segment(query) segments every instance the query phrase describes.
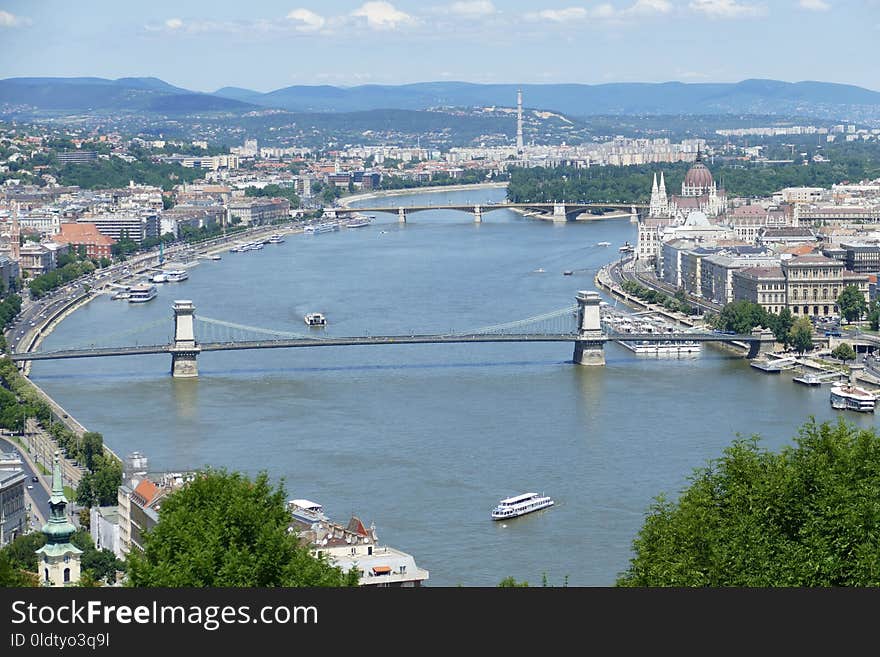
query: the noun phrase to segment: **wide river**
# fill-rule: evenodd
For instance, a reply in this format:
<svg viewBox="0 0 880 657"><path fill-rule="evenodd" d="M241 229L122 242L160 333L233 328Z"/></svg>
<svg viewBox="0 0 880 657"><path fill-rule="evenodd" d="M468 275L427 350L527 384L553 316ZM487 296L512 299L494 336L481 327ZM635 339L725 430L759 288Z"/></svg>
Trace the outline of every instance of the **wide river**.
<svg viewBox="0 0 880 657"><path fill-rule="evenodd" d="M659 359L635 355L617 345L607 346L605 368L573 366L571 344L504 344L369 346L225 352L200 355L198 380L174 380L169 374L170 358L151 356L35 362L32 378L89 429L102 432L108 445L123 456L137 449L149 457L151 470L184 470L210 465L283 479L288 495L320 501L332 519L346 523L352 514L375 524L381 542L413 554L433 586L494 586L507 575L539 585L544 574L551 585L608 586L628 565L633 541L655 496L676 497L694 470L716 457L739 435L760 434L768 450L789 444L807 417L834 418L826 387L815 389L793 384L789 375L766 375L749 368L747 362L708 347L697 357ZM390 215L378 215L370 227L316 235L296 235L260 251L232 254L194 266L187 282L164 285L155 301L137 305L102 297L67 318L42 346L47 350L87 344L155 344L169 340L173 299L193 299L197 315L282 331L307 332L302 315L318 310L328 317L327 335L404 334L464 330L525 318L573 304L578 289L592 289L596 269L616 257L623 241L635 242L635 227L626 218L557 225L498 209L477 226L468 213L432 211L411 214L405 226ZM544 492L557 500L554 508L503 523L493 522L488 513L500 498L528 491ZM389 205L502 200L504 189L485 189L387 198ZM846 412L847 419L870 426L874 419Z"/></svg>

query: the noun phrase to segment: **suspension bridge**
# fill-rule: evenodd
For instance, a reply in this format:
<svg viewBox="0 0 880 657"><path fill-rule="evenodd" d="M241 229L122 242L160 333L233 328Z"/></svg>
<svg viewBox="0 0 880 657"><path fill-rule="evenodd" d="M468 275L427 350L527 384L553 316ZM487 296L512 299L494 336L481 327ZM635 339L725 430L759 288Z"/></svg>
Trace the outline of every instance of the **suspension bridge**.
<svg viewBox="0 0 880 657"><path fill-rule="evenodd" d="M604 365L604 344L609 341L666 342L670 341L721 342L749 344L749 358L772 347L775 337L759 331L744 336L695 331L673 330L662 333L621 333L616 331L611 323L603 321L602 315L612 311L600 307L600 296L594 291L579 291L576 297L576 304L520 320L439 334L382 335L341 337L328 335L321 336L259 327L202 316L196 317L194 304L188 300L176 300L173 306L173 332L165 344L106 346L92 345L61 350L14 353L9 356L15 362L120 356L162 354L171 355L171 375L181 378L198 377L197 357L200 353L236 350L381 345L475 343L540 343L565 342L574 344L573 362L582 365ZM135 335L168 323L166 318L112 335L102 335L102 342L129 340Z"/></svg>

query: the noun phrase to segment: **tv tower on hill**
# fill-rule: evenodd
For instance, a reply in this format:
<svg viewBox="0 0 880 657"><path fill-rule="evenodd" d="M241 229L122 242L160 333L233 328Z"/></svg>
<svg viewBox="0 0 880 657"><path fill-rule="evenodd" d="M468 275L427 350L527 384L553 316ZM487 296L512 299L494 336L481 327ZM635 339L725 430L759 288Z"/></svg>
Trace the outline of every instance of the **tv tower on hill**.
<svg viewBox="0 0 880 657"><path fill-rule="evenodd" d="M516 142L517 152L520 156L524 151L523 143L523 133L522 110L522 92L520 88L517 93L517 133Z"/></svg>

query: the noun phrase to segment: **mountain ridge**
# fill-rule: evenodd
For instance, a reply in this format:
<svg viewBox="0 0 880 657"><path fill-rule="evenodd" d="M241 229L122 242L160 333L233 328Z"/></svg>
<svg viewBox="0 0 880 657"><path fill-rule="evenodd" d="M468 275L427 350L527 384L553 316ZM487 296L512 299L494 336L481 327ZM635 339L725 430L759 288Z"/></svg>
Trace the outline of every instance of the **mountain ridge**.
<svg viewBox="0 0 880 657"><path fill-rule="evenodd" d="M855 108L867 108L880 114L880 92L853 85L809 80L796 82L754 78L731 83L707 82L631 82L590 84L568 83L526 84L484 84L459 81L434 81L392 85L373 84L344 87L325 85L295 85L264 92L228 86L209 93L191 91L154 77L127 77L114 80L96 77L17 77L0 80L0 104L23 105L51 111L128 110L151 112L247 111L262 108L306 112L347 112L386 109L422 110L442 107L515 106L517 90L522 89L525 107L559 112L573 116L659 114L738 114L742 113L820 115L828 117L843 115Z"/></svg>

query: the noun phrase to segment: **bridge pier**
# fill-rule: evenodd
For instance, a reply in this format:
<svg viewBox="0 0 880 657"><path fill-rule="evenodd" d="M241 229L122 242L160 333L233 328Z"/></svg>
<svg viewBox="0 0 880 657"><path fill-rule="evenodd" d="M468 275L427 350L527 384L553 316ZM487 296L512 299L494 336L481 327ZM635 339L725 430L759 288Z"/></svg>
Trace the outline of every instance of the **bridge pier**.
<svg viewBox="0 0 880 657"><path fill-rule="evenodd" d="M568 218L567 219L566 207L564 203L554 203L552 217L553 222L566 222Z"/></svg>
<svg viewBox="0 0 880 657"><path fill-rule="evenodd" d="M176 378L193 378L198 377L197 356L201 349L195 340L194 329L194 306L192 300L175 300L173 308L174 312L175 329L173 343L169 350L172 356L171 375Z"/></svg>
<svg viewBox="0 0 880 657"><path fill-rule="evenodd" d="M401 207L398 208L398 219L399 223L406 223L406 212L405 208L401 206Z"/></svg>
<svg viewBox="0 0 880 657"><path fill-rule="evenodd" d="M750 343L747 358L753 359L764 353L774 353L776 344L776 337L770 329L756 327L751 332L752 336L759 338Z"/></svg>
<svg viewBox="0 0 880 657"><path fill-rule="evenodd" d="M600 295L594 291L581 291L577 292L577 325L578 339L575 343L573 359L574 364L589 366L605 366L604 351L604 337L601 329L600 308Z"/></svg>
<svg viewBox="0 0 880 657"><path fill-rule="evenodd" d="M482 223L482 211L480 205L475 205L473 215L474 213L474 223Z"/></svg>

